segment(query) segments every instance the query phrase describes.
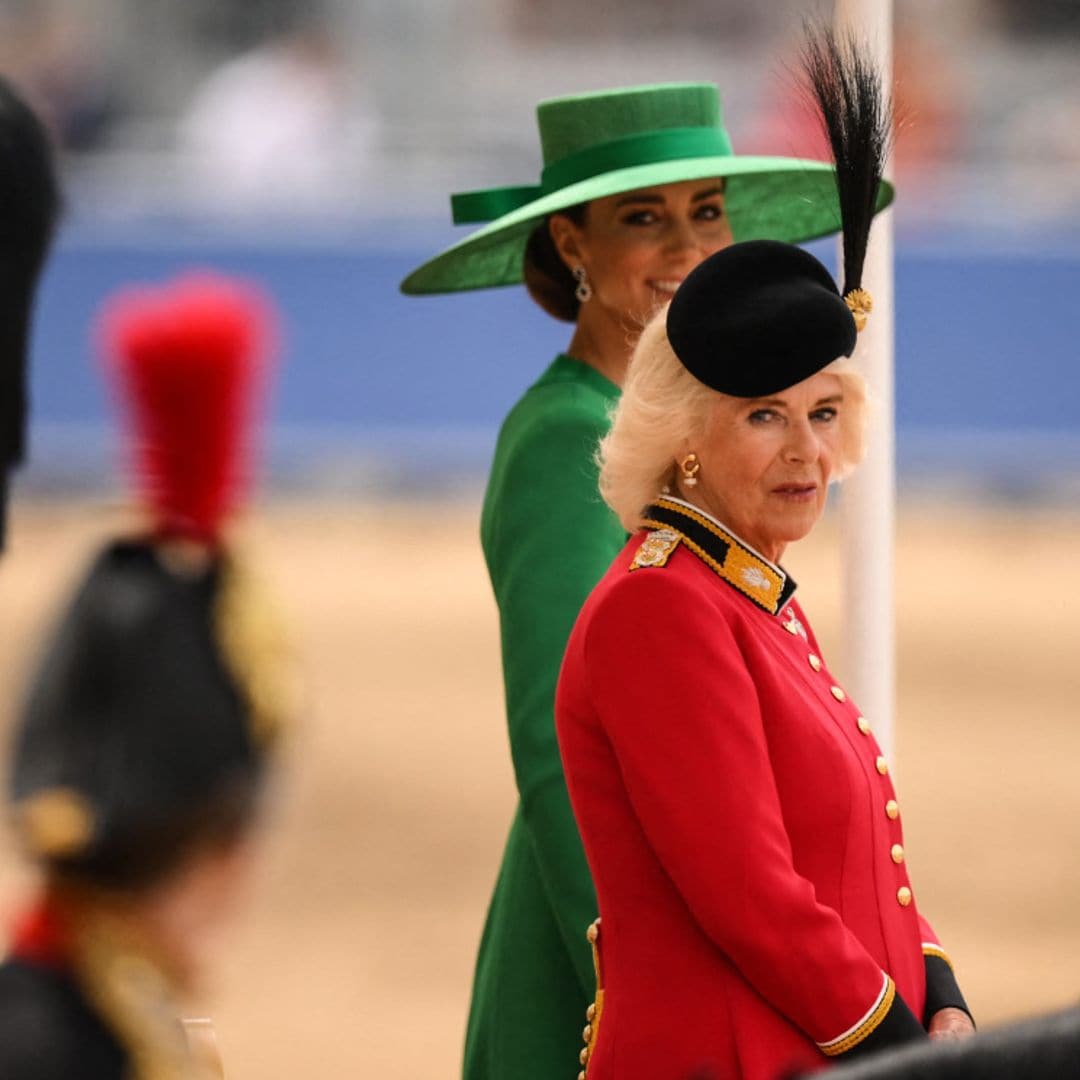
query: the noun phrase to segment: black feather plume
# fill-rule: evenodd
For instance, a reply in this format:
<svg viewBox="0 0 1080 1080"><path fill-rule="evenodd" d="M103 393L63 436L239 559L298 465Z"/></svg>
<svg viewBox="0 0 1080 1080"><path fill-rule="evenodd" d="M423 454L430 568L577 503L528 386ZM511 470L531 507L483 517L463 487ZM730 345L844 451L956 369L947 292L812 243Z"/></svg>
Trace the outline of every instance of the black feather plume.
<svg viewBox="0 0 1080 1080"><path fill-rule="evenodd" d="M816 105L834 159L842 228L844 274L843 295L860 287L869 233L876 207L879 188L892 139L892 99L883 88L881 74L867 50L849 33L840 42L832 30L811 30L801 55L810 93Z"/></svg>

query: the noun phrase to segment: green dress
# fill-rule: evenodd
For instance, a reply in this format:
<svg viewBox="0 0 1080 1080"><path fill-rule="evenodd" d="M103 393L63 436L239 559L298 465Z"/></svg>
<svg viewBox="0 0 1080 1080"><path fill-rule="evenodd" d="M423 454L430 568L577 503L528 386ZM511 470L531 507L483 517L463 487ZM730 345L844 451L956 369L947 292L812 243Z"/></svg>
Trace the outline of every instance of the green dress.
<svg viewBox="0 0 1080 1080"><path fill-rule="evenodd" d="M576 1076L586 1007L594 998L595 980L585 930L597 914L595 894L567 793L554 725L554 693L566 643L582 604L627 540L625 532L599 495L594 455L619 389L590 366L561 354L513 408L501 429L482 513L482 544L500 614L502 654L509 734L519 798L480 946L465 1048L464 1080L552 1080Z"/></svg>

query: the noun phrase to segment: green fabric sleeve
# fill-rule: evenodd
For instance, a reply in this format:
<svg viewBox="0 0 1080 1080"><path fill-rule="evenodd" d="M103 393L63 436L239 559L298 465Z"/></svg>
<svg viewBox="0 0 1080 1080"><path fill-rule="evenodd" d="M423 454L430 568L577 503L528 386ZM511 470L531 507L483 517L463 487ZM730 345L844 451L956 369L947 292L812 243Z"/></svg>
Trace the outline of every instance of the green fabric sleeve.
<svg viewBox="0 0 1080 1080"><path fill-rule="evenodd" d="M486 553L500 614L502 652L511 750L524 818L550 904L587 996L591 998L596 983L584 932L597 913L595 893L566 788L554 724L554 694L566 643L582 604L624 544L627 536L599 494L594 456L597 443L607 429L606 401L580 387L562 385L541 393L499 451L489 497Z"/></svg>

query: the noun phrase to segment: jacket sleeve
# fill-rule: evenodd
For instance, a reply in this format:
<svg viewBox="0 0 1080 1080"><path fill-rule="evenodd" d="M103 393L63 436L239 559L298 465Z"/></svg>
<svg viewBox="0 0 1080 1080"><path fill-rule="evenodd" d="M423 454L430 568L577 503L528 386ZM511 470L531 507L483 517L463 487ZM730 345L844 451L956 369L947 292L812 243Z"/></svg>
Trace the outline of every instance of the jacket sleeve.
<svg viewBox="0 0 1080 1080"><path fill-rule="evenodd" d="M525 825L532 841L547 896L587 997L595 990L595 977L585 931L597 914L596 896L569 799L557 743L554 719L555 688L566 644L582 604L625 542L625 534L599 495L594 457L597 444L606 429L606 416L589 401L576 409L562 406L530 424L509 452L488 561L500 614L501 638L510 744Z"/></svg>
<svg viewBox="0 0 1080 1080"><path fill-rule="evenodd" d="M830 1057L855 1055L926 1036L921 1025L897 992L893 982L831 908L818 902L813 885L796 871L770 763L756 689L730 624L689 585L664 571L643 570L629 576L596 607L585 641L585 663L589 692L618 759L629 798L653 850L703 930L764 998L805 1032Z"/></svg>

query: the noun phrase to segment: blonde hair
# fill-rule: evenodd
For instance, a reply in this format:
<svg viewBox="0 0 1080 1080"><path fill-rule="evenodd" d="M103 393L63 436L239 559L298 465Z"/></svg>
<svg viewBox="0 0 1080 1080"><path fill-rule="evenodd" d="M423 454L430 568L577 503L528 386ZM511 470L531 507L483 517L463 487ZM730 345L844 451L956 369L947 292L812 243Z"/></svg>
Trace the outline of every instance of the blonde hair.
<svg viewBox="0 0 1080 1080"><path fill-rule="evenodd" d="M677 463L706 433L709 416L720 394L692 376L677 358L666 336L666 306L646 325L632 355L620 401L613 410L610 431L599 443L597 454L600 494L629 532L640 528L643 511L664 489L674 487ZM822 370L839 377L843 383L844 407L840 414L841 432L840 456L832 480L840 480L847 476L863 456L866 421L867 384L851 359L841 357Z"/></svg>

